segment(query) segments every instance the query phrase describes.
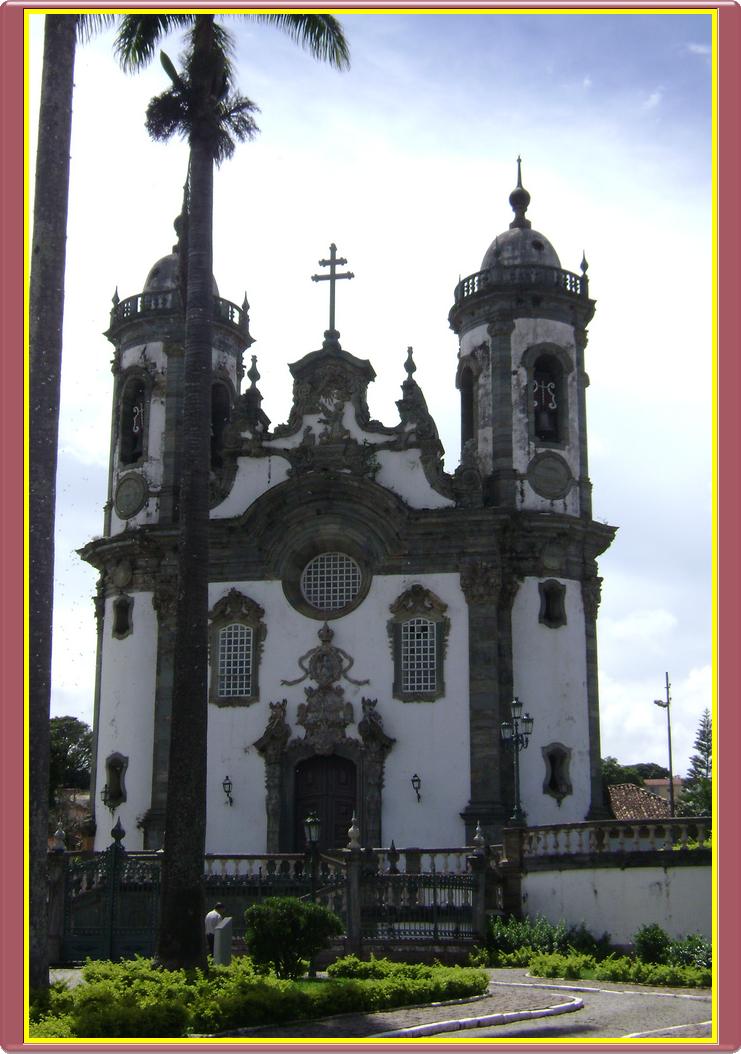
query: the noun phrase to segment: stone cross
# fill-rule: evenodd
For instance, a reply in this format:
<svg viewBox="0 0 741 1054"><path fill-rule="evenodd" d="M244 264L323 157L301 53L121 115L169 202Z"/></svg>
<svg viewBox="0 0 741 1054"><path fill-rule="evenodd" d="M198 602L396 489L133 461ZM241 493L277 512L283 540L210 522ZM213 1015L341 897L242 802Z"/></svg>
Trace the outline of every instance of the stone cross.
<svg viewBox="0 0 741 1054"><path fill-rule="evenodd" d="M350 271L339 275L336 270L337 266L343 266L347 264L347 260L336 256L336 246L333 242L330 246L330 259L320 260L319 266L330 268L330 273L321 275L313 275L312 280L316 282L326 280L330 282L330 305L329 332L335 331L335 284L337 280L354 278L354 274Z"/></svg>

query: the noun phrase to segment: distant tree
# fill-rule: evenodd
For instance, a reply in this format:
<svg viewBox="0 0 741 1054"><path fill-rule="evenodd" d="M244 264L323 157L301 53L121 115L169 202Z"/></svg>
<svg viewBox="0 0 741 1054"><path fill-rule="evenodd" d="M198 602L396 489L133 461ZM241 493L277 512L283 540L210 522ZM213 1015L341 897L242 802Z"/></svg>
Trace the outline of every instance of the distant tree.
<svg viewBox="0 0 741 1054"><path fill-rule="evenodd" d="M638 763L631 767L640 775L643 780L652 779L659 779L668 778L670 774L668 768L653 762Z"/></svg>
<svg viewBox="0 0 741 1054"><path fill-rule="evenodd" d="M710 713L707 708L701 717L694 743L695 752L691 757L686 779L679 804L682 815L699 815L708 816L712 814L712 721Z"/></svg>
<svg viewBox="0 0 741 1054"><path fill-rule="evenodd" d="M618 762L616 758L609 756L601 760L601 765L603 786L605 787L628 783L643 787L643 778L638 770L637 766L625 766Z"/></svg>
<svg viewBox="0 0 741 1054"><path fill-rule="evenodd" d="M50 725L49 805L53 806L59 789L64 788L87 789L90 784L90 774L92 754L92 731L88 725L72 716L52 717Z"/></svg>

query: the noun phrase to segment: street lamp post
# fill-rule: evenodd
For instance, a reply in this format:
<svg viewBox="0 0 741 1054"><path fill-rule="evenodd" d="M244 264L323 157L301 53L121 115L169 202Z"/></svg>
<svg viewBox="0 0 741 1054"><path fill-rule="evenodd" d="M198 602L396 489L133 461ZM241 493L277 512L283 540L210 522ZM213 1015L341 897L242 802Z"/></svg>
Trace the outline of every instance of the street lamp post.
<svg viewBox="0 0 741 1054"><path fill-rule="evenodd" d="M534 724L534 720L528 713L522 714L523 705L516 696L511 703L511 721L506 721L501 724L500 730L501 740L504 748L513 751L515 794L515 807L509 822L511 826L524 826L526 817L521 807L520 791L519 755L522 750L527 748Z"/></svg>
<svg viewBox="0 0 741 1054"><path fill-rule="evenodd" d="M671 727L670 706L671 701L670 692L670 684L668 672L665 673L665 682L666 700L654 700L654 704L666 710L667 718L668 749L669 771L669 793L670 815L673 819L675 815L674 780L673 773Z"/></svg>
<svg viewBox="0 0 741 1054"><path fill-rule="evenodd" d="M315 810L304 819L304 830L309 858L312 903L316 903L316 898L318 882L319 845L321 826L320 820ZM313 957L309 964L308 976L316 977L316 967Z"/></svg>

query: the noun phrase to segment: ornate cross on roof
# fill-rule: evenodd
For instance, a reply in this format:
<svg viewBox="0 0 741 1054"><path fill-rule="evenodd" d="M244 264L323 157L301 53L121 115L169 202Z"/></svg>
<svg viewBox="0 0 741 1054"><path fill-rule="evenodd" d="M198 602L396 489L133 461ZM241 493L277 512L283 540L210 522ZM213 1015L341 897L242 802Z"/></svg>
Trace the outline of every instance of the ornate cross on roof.
<svg viewBox="0 0 741 1054"><path fill-rule="evenodd" d="M347 264L347 260L336 256L336 246L333 242L330 246L330 259L319 260L319 266L330 268L330 273L321 275L313 275L312 280L317 282L326 280L330 282L330 305L329 332L335 333L335 284L337 280L354 278L354 274L350 271L339 275L336 270L337 266L343 266Z"/></svg>

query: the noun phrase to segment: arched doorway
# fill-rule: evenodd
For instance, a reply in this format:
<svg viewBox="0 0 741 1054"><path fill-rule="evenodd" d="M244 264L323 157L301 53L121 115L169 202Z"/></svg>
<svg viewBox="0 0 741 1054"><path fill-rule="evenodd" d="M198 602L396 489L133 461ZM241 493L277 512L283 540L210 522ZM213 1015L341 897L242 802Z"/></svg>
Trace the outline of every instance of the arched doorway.
<svg viewBox="0 0 741 1054"><path fill-rule="evenodd" d="M326 756L314 756L300 762L295 769L294 847L297 852L305 848L304 820L309 813L315 812L320 819L321 827L319 848L326 850L346 847L353 814L356 810L356 765L350 760L333 754Z"/></svg>

